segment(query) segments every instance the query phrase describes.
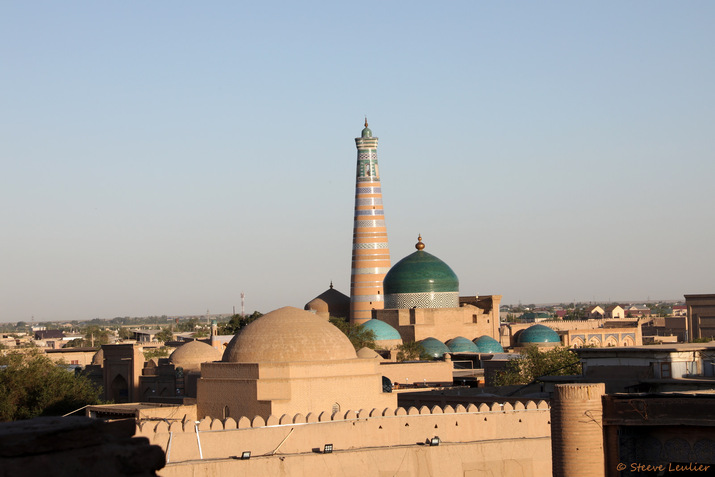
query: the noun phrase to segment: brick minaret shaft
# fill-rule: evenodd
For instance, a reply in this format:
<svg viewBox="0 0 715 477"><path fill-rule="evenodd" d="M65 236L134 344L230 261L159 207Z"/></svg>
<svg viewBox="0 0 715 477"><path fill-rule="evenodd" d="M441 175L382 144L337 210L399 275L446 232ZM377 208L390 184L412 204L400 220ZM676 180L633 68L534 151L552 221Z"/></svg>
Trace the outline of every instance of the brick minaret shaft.
<svg viewBox="0 0 715 477"><path fill-rule="evenodd" d="M359 324L371 319L371 309L384 309L383 280L390 267L390 260L387 233L385 223L377 154L378 138L373 137L366 121L360 138L356 138L357 155L356 187L352 255L350 298L351 298L350 323Z"/></svg>
<svg viewBox="0 0 715 477"><path fill-rule="evenodd" d="M587 476L601 477L605 475L603 428L602 423L603 408L602 397L605 393L605 383L571 383L569 384L556 384L551 402L551 433L552 455L552 473L554 477L570 477Z"/></svg>

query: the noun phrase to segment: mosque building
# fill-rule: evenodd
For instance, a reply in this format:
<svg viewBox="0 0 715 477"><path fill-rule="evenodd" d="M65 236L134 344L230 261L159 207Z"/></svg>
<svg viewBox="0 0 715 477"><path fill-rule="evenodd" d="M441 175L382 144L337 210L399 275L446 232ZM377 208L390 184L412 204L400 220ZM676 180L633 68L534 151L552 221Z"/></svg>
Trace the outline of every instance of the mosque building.
<svg viewBox="0 0 715 477"><path fill-rule="evenodd" d="M426 370L445 377L444 386L452 384L453 369L445 354L503 353L502 338L514 339L517 348L534 344L546 349L572 340L596 338L596 333L625 344L633 330L608 329L588 331L588 336L576 329L558 332L541 324L522 329L508 328L509 336L500 337L499 295L459 296L459 278L449 265L427 251L420 235L414 252L391 267L376 154L377 142L367 124L356 141L358 155L350 298L331 287L305 305L304 310L287 306L268 313L240 330L221 353L214 323L210 344L197 341L182 345L167 359L142 369L143 357L137 344L106 345L95 357L96 374L116 402L137 401L151 395L195 397L194 414L166 406L137 425L137 434L163 449L166 459L165 476L236 474L247 475L339 475L351 469L363 475L454 475L551 476L551 435L554 428L554 468L568 464L590 475L603 475L603 460L587 460L592 456L603 455L603 436L599 412L603 390L591 389L592 384L571 385L565 392L556 394L555 414L550 412L548 402L517 398L493 403L422 405L398 407L397 393L383 387L383 377L401 384L413 368L419 377L408 375L411 383L426 381ZM373 350L356 351L348 338L327 319L332 316L344 318L374 332L380 349L393 350L404 342L420 341L426 352L439 360L410 363L386 363ZM586 436L579 421L570 417L585 414L595 424ZM575 453L562 436L584 437ZM136 411L113 409L114 415Z"/></svg>
<svg viewBox="0 0 715 477"><path fill-rule="evenodd" d="M420 341L428 354L441 358L446 353L484 353L476 342L489 343L489 350L501 349L496 339L499 335L499 304L502 296L494 295L475 297L459 297L459 279L448 264L425 250L425 245L419 235L416 251L401 260L390 269L384 280L384 309L375 309L372 313L373 319L362 325L376 331L378 345L394 350L396 334L403 342Z"/></svg>
<svg viewBox="0 0 715 477"><path fill-rule="evenodd" d="M378 138L374 137L366 121L360 137L355 139L358 153L357 162L350 295L350 323L363 325L375 332L379 347L393 349L404 341L420 341L430 337L443 342L461 337L470 342L484 336L498 339L499 325L498 313L501 296L473 297L459 297L459 279L446 263L424 250L425 246L419 237L416 251L390 268L390 258L377 155ZM341 299L332 289L307 304L305 309L325 316L330 300L335 308ZM451 344L462 343L460 350L468 349L472 352L478 345L466 346L461 339Z"/></svg>

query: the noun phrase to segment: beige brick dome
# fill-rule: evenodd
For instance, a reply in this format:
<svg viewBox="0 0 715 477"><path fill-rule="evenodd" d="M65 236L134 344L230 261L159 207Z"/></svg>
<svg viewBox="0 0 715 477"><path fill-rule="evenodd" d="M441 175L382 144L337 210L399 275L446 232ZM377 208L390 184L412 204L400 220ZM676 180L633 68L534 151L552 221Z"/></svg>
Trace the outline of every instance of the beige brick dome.
<svg viewBox="0 0 715 477"><path fill-rule="evenodd" d="M217 361L221 361L221 352L205 342L197 341L192 341L177 348L169 357L170 362L176 367L182 367L185 371L192 370L199 370L201 363Z"/></svg>
<svg viewBox="0 0 715 477"><path fill-rule="evenodd" d="M250 324L232 339L225 351L223 357L224 362L254 363L265 362L290 362L356 359L357 355L349 339L336 327L313 313L292 307L283 307L265 315Z"/></svg>
<svg viewBox="0 0 715 477"><path fill-rule="evenodd" d="M92 359L92 365L98 365L103 366L104 357L104 353L102 348L100 348L94 355Z"/></svg>
<svg viewBox="0 0 715 477"><path fill-rule="evenodd" d="M325 318L332 317L348 318L350 310L350 298L332 287L334 286L331 281L330 288L306 304L303 310L312 311Z"/></svg>
<svg viewBox="0 0 715 477"><path fill-rule="evenodd" d="M362 359L372 359L381 358L381 357L374 349L366 348L368 347L364 347L357 351L357 356Z"/></svg>

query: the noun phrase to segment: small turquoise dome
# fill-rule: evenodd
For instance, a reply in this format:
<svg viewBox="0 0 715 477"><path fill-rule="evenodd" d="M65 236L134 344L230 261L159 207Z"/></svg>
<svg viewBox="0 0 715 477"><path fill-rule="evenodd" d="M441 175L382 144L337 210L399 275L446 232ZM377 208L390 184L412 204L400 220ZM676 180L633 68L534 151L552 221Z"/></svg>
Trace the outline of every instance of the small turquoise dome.
<svg viewBox="0 0 715 477"><path fill-rule="evenodd" d="M460 336L447 341L446 344L452 353L480 353L480 348L476 344L466 338Z"/></svg>
<svg viewBox="0 0 715 477"><path fill-rule="evenodd" d="M432 337L428 337L420 342L426 354L432 357L437 358L442 358L445 353L449 353L450 349L446 345L440 341Z"/></svg>
<svg viewBox="0 0 715 477"><path fill-rule="evenodd" d="M362 129L361 137L364 138L372 138L372 132L368 127L368 123L366 117L365 120L365 126L363 130Z"/></svg>
<svg viewBox="0 0 715 477"><path fill-rule="evenodd" d="M376 341L391 340L400 340L401 336L397 330L387 323L377 319L371 319L361 325L365 329L374 331Z"/></svg>
<svg viewBox="0 0 715 477"><path fill-rule="evenodd" d="M486 335L484 335L472 341L479 347L481 353L503 353L504 349L498 341L491 337Z"/></svg>
<svg viewBox="0 0 715 477"><path fill-rule="evenodd" d="M548 327L540 324L536 324L524 330L518 335L518 344L556 343L560 343L561 341L558 334L555 331Z"/></svg>

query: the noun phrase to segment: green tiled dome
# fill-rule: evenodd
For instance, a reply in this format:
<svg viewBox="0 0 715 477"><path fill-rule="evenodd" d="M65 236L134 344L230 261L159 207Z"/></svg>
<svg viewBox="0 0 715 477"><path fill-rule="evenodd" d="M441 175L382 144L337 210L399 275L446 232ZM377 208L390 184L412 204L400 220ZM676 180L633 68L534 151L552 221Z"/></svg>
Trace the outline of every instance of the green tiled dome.
<svg viewBox="0 0 715 477"><path fill-rule="evenodd" d="M466 338L460 336L445 342L451 352L456 353L480 353L480 348L476 344Z"/></svg>
<svg viewBox="0 0 715 477"><path fill-rule="evenodd" d="M503 348L499 342L493 338L486 335L484 335L472 341L479 347L480 352L485 353L502 353L504 352Z"/></svg>
<svg viewBox="0 0 715 477"><path fill-rule="evenodd" d="M459 280L453 270L444 262L433 255L422 250L419 250L404 258L392 267L384 278L383 285L385 294L408 293L454 292L459 291Z"/></svg>
<svg viewBox="0 0 715 477"><path fill-rule="evenodd" d="M536 324L524 330L519 334L518 343L522 344L541 343L560 343L561 341L558 334L550 328L544 325Z"/></svg>
<svg viewBox="0 0 715 477"><path fill-rule="evenodd" d="M450 349L446 345L440 341L432 337L428 337L420 342L424 349L425 353L435 358L442 358L445 353L449 353Z"/></svg>
<svg viewBox="0 0 715 477"><path fill-rule="evenodd" d="M361 325L365 329L371 330L374 332L376 341L391 340L400 340L401 337L398 331L390 325L380 320L375 319L371 319Z"/></svg>

